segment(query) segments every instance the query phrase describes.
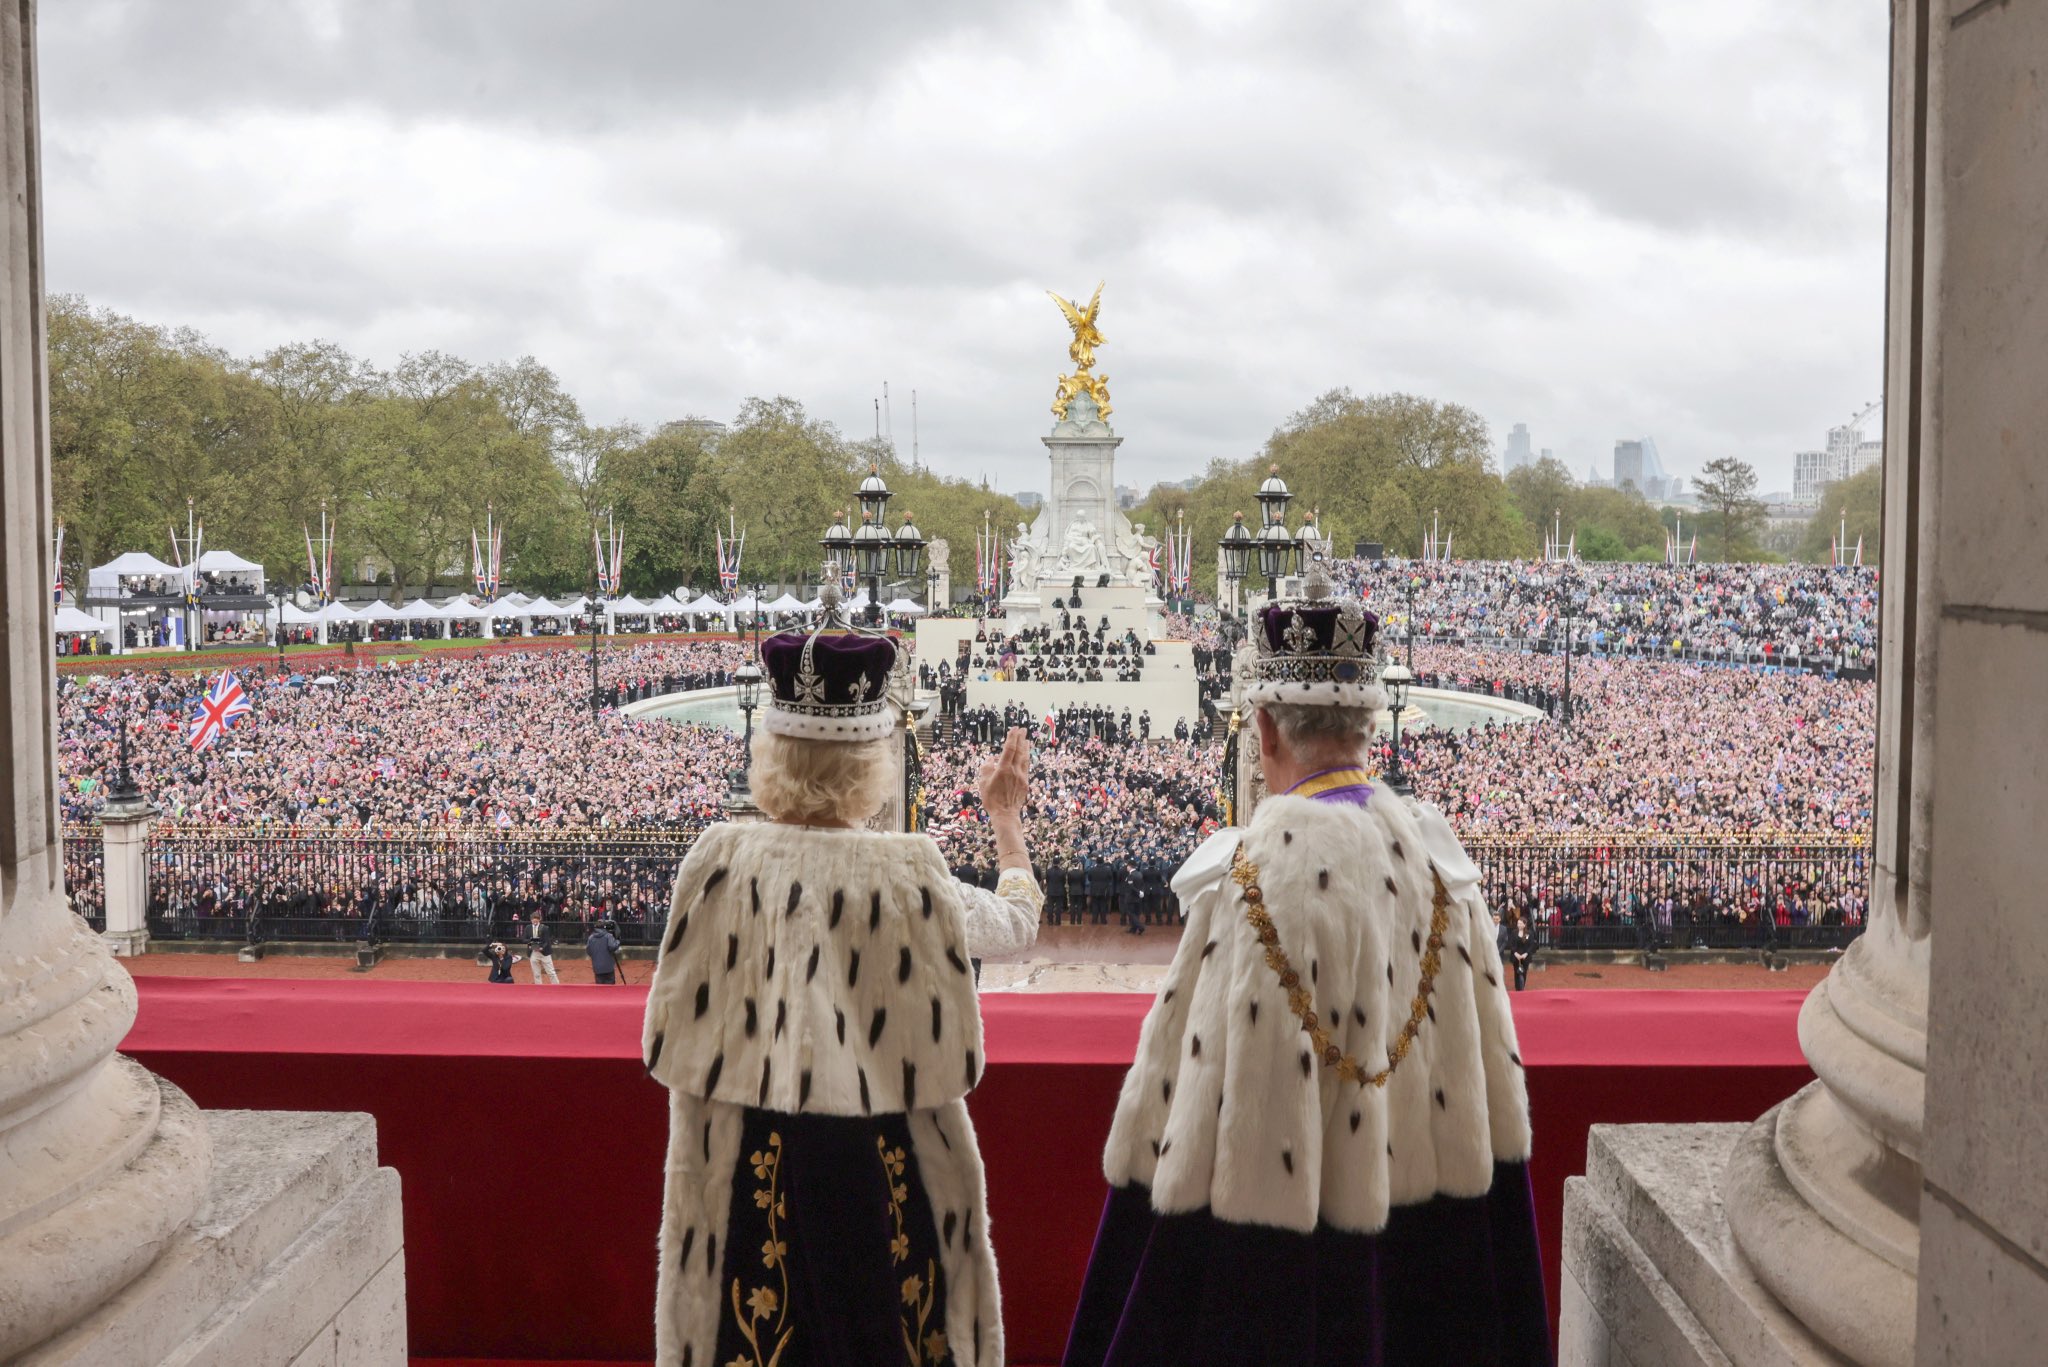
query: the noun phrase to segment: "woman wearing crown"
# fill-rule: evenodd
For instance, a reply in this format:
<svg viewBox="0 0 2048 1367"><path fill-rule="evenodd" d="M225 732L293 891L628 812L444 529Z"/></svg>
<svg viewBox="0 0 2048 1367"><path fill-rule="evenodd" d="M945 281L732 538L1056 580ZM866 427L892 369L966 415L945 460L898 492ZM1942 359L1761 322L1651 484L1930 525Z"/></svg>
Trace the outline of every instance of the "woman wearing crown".
<svg viewBox="0 0 2048 1367"><path fill-rule="evenodd" d="M930 837L868 831L895 771L887 749L901 719L887 695L896 646L885 636L844 629L828 609L824 628L769 637L760 648L772 695L753 747L752 792L769 821L712 826L682 863L643 1028L644 1061L672 1095L658 1283L657 1360L661 1367L796 1367L800 1364L1001 1364L1002 1331L980 1158L964 1101L985 1060L971 960L1025 946L1035 937L1041 898L1031 874L1022 826L1029 751L1017 730L978 779L1003 870L994 893L955 882Z"/></svg>
<svg viewBox="0 0 2048 1367"><path fill-rule="evenodd" d="M1067 1347L1065 1367L1387 1364L1474 1367L1549 1363L1547 1321L1526 1167L1531 1145L1527 1101L1494 932L1474 867L1439 812L1371 782L1363 758L1385 698L1376 681L1377 620L1357 602L1335 599L1318 558L1301 599L1263 610L1247 687L1268 796L1244 829L1224 829L1198 849L1172 880L1188 916L1178 952L1144 1025L1104 1154L1110 1192Z"/></svg>

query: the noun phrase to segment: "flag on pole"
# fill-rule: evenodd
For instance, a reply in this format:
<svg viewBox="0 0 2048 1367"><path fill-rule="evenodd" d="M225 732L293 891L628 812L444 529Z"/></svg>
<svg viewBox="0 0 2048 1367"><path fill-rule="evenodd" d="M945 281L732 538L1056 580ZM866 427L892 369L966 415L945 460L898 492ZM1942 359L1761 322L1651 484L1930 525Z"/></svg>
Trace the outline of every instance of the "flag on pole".
<svg viewBox="0 0 2048 1367"><path fill-rule="evenodd" d="M202 752L220 739L227 729L251 711L251 706L232 672L223 670L201 702L192 722L190 737L191 749Z"/></svg>

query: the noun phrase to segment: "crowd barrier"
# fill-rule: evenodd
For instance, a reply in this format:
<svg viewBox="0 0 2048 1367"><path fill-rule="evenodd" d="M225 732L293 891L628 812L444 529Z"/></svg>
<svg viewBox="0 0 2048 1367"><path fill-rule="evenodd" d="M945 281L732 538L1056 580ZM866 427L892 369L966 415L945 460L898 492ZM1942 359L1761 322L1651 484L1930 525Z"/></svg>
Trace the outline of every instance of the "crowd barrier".
<svg viewBox="0 0 2048 1367"><path fill-rule="evenodd" d="M683 829L531 833L484 832L388 834L325 830L252 831L239 828L178 828L153 832L147 846L148 927L153 939L334 944L363 941L473 946L516 937L536 909L562 939L581 941L595 921L610 920L627 946L654 946L665 928L672 875L698 833ZM1474 833L1465 838L1490 905L1505 917L1523 914L1535 949L1556 951L1749 950L1844 948L1862 930L1869 850L1865 835L1715 836L1626 833ZM98 833L67 835L64 858L74 906L103 929L104 887Z"/></svg>

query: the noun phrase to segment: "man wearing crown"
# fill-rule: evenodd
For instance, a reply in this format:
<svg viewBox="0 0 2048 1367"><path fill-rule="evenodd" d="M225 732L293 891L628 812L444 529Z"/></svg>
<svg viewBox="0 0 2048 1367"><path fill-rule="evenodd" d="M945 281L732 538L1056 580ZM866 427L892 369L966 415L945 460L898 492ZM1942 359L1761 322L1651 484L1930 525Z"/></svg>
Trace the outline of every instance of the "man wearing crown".
<svg viewBox="0 0 2048 1367"><path fill-rule="evenodd" d="M768 821L710 827L681 865L643 1029L643 1056L650 1073L672 1091L660 1248L656 1346L660 1367L836 1363L1001 1367L1004 1346L981 1163L964 1099L985 1063L971 960L1031 943L1041 904L1021 826L1030 758L1021 730L980 771L979 789L1002 869L993 892L956 883L929 836L868 831L895 774L887 749L902 721L887 694L897 649L887 636L847 629L836 614L837 569L825 575L826 621L817 631L776 634L760 650L773 693L753 746L752 790Z"/></svg>
<svg viewBox="0 0 2048 1367"><path fill-rule="evenodd" d="M1245 828L1219 830L1173 877L1188 918L1177 955L1148 1016L1120 1097L1104 1160L1110 1191L1066 1351L1065 1367L1131 1367L1138 1363L1512 1367L1551 1362L1527 1168L1531 1142L1526 1094L1494 931L1474 867L1439 812L1372 782L1363 760L1385 699L1377 683L1377 620L1357 602L1336 599L1318 559L1301 598L1261 612L1247 684L1268 797Z"/></svg>

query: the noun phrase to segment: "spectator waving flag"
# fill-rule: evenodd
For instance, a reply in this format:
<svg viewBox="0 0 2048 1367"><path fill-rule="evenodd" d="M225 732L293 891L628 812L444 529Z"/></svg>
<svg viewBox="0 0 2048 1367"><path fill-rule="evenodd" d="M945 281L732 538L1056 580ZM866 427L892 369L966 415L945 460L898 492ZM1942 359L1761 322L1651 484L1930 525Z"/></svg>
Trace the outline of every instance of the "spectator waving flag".
<svg viewBox="0 0 2048 1367"><path fill-rule="evenodd" d="M201 702L192 722L190 745L196 751L203 751L213 744L235 722L251 712L251 706L239 683L230 671L223 670Z"/></svg>

